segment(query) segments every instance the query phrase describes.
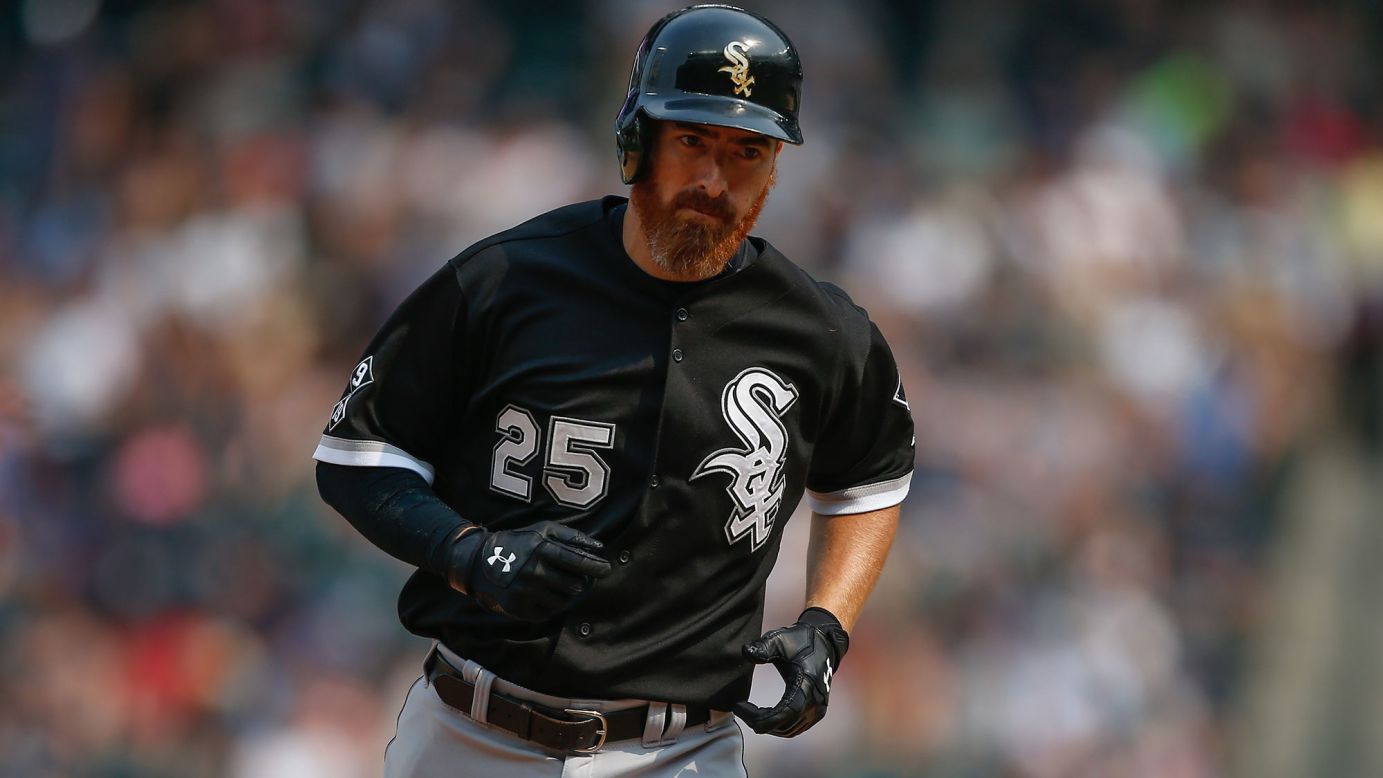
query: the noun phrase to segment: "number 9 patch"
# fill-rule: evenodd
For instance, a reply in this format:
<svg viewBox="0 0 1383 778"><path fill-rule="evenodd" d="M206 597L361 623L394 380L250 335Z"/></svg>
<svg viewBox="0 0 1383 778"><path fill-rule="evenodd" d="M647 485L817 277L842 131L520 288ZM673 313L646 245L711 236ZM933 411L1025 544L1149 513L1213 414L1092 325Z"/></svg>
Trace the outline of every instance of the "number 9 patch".
<svg viewBox="0 0 1383 778"><path fill-rule="evenodd" d="M333 407L330 421L328 427L328 431L332 430L344 419L348 402L359 390L373 382L373 356L368 356L355 367L342 397Z"/></svg>

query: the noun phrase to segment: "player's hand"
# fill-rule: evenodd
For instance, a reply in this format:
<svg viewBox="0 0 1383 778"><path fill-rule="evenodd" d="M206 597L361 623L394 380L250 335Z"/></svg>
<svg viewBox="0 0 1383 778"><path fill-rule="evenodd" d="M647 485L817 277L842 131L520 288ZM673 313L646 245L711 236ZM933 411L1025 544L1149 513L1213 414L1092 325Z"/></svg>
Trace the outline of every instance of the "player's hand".
<svg viewBox="0 0 1383 778"><path fill-rule="evenodd" d="M848 647L848 635L836 618L824 609L813 607L804 611L794 625L772 630L743 646L743 656L757 664L773 663L784 679L785 689L781 701L774 708L763 708L746 701L735 703L732 710L757 733L791 738L805 731L824 717L828 704L831 679Z"/></svg>
<svg viewBox="0 0 1383 778"><path fill-rule="evenodd" d="M528 621L545 620L565 609L597 579L608 575L612 568L609 562L596 553L604 549L601 542L573 528L555 522L547 521L521 529L492 532L481 530L467 532L453 543L448 579L452 587L470 595L487 610Z"/></svg>

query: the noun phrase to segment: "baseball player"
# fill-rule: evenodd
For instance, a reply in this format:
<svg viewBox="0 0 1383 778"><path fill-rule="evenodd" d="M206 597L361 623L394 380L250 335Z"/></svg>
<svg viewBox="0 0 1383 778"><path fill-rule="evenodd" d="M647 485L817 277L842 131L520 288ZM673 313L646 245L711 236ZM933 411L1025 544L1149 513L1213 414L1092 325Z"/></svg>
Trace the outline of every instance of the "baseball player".
<svg viewBox="0 0 1383 778"><path fill-rule="evenodd" d="M822 719L852 626L881 569L913 469L913 425L894 359L878 329L840 289L814 280L750 230L768 194L782 143L799 144L800 61L788 37L768 20L728 5L685 8L656 22L640 45L615 130L621 170L631 194L563 207L477 243L449 261L396 309L356 365L315 451L321 495L376 546L418 568L403 588L398 607L405 628L436 641L406 701L384 760L388 776L513 775L744 775L739 717L757 732L792 738ZM806 608L796 622L761 634L765 589L786 521L805 493L812 511ZM774 663L787 684L780 702L766 709L747 702L754 663Z"/></svg>

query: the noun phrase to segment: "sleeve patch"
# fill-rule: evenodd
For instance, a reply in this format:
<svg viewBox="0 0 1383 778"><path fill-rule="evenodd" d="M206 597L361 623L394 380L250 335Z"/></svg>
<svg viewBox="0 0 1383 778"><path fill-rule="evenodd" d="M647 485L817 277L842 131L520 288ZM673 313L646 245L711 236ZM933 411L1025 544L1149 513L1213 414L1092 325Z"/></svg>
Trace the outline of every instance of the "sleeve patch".
<svg viewBox="0 0 1383 778"><path fill-rule="evenodd" d="M333 430L345 417L347 406L351 398L364 387L374 382L373 369L373 354L362 360L354 369L347 387L342 397L333 407L328 429Z"/></svg>
<svg viewBox="0 0 1383 778"><path fill-rule="evenodd" d="M899 375L896 389L892 400L899 404L910 412L910 407L906 397L901 379L901 375Z"/></svg>

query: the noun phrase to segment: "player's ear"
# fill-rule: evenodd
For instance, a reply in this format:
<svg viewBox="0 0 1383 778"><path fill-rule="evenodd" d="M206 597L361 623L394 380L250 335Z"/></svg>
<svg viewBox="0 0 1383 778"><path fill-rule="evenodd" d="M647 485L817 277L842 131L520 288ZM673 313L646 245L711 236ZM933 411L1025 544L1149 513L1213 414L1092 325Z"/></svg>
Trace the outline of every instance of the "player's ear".
<svg viewBox="0 0 1383 778"><path fill-rule="evenodd" d="M775 161L783 149L785 144L781 141L775 141L774 155Z"/></svg>

